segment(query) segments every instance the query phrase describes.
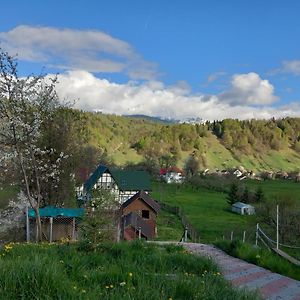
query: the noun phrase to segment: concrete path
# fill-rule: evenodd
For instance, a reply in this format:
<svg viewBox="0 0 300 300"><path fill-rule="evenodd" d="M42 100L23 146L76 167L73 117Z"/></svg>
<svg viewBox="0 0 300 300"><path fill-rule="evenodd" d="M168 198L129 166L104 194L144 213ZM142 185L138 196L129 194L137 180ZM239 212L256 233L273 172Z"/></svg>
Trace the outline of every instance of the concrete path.
<svg viewBox="0 0 300 300"><path fill-rule="evenodd" d="M265 269L230 256L211 245L188 243L180 243L188 250L198 255L211 257L220 267L225 278L231 282L233 286L251 289L258 289L263 297L267 299L277 300L281 299L288 300L300 300L300 281L295 280L272 272Z"/></svg>

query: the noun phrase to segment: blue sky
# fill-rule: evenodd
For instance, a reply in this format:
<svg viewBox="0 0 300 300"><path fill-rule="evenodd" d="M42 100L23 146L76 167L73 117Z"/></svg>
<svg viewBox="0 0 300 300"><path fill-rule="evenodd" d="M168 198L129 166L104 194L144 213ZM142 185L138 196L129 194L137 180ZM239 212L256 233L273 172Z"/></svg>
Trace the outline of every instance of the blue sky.
<svg viewBox="0 0 300 300"><path fill-rule="evenodd" d="M17 52L20 60L20 71L22 75L40 71L44 66L46 73L61 73L59 92L62 97L78 98L77 107L89 110L100 110L111 113L141 113L166 117L182 118L199 116L205 119L218 119L227 117L246 118L262 118L292 116L300 116L300 20L299 16L300 1L279 1L273 0L257 1L170 1L14 1L3 3L0 24L0 45L11 53Z"/></svg>

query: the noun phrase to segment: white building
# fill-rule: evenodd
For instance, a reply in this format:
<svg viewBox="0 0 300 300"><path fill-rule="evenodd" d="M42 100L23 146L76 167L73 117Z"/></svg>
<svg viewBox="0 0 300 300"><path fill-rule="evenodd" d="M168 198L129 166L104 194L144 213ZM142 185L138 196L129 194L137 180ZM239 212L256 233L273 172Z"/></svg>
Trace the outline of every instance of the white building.
<svg viewBox="0 0 300 300"><path fill-rule="evenodd" d="M255 208L252 206L251 205L240 202L237 202L232 205L232 212L239 213L237 214L244 215L251 215L255 214Z"/></svg>

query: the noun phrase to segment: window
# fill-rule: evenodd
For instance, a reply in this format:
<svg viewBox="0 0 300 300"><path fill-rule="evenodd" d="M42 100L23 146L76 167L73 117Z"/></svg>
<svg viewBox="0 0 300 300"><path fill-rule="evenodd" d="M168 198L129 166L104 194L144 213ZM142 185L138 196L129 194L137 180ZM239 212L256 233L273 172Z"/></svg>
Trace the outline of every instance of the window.
<svg viewBox="0 0 300 300"><path fill-rule="evenodd" d="M142 210L142 218L147 219L149 219L150 215L150 214L149 210Z"/></svg>

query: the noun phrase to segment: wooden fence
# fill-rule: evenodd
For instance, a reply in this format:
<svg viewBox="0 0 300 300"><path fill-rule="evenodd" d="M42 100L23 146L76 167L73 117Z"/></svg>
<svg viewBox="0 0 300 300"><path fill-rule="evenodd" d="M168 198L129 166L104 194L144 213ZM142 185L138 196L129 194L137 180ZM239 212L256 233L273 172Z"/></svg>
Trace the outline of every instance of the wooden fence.
<svg viewBox="0 0 300 300"><path fill-rule="evenodd" d="M161 202L157 202L160 204L161 208L162 209L173 214L174 214L179 217L183 226L187 231L189 237L192 242L200 242L200 235L196 228L191 224L187 217L182 210L183 209L177 206L172 206L168 204Z"/></svg>

